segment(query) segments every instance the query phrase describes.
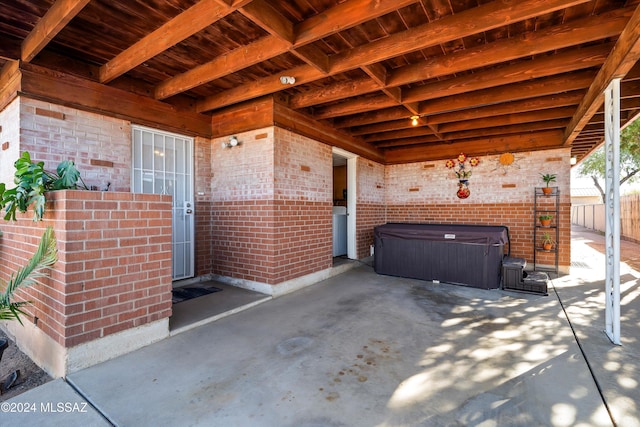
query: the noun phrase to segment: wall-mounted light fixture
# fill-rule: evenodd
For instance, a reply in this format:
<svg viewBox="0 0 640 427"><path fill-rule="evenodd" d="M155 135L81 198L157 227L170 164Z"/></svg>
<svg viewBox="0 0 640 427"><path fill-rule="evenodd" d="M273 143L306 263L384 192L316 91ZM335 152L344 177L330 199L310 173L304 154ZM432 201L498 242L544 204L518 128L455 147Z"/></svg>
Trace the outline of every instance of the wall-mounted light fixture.
<svg viewBox="0 0 640 427"><path fill-rule="evenodd" d="M415 116L411 116L411 122L412 126L417 126L418 124L418 119L421 118L417 115L413 115Z"/></svg>
<svg viewBox="0 0 640 427"><path fill-rule="evenodd" d="M292 85L295 84L296 80L295 77L289 76L281 76L280 79L281 84L285 85L288 84Z"/></svg>
<svg viewBox="0 0 640 427"><path fill-rule="evenodd" d="M240 143L236 136L230 136L228 143L227 141L223 141L221 145L222 145L222 148L229 148L234 147L240 144Z"/></svg>
<svg viewBox="0 0 640 427"><path fill-rule="evenodd" d="M570 159L570 165L576 165L577 163L577 158L576 156L572 156Z"/></svg>

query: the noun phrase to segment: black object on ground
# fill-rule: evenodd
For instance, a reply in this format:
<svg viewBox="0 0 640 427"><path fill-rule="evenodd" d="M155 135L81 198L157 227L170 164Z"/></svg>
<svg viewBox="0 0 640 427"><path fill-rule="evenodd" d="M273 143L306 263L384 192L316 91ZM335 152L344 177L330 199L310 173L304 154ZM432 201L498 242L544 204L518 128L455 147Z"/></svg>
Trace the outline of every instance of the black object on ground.
<svg viewBox="0 0 640 427"><path fill-rule="evenodd" d="M7 376L3 383L0 391L3 393L9 390L16 382L20 377L20 370L16 370Z"/></svg>
<svg viewBox="0 0 640 427"><path fill-rule="evenodd" d="M172 289L172 301L174 304L198 297L218 292L223 290L213 286L206 286L192 286L177 288Z"/></svg>
<svg viewBox="0 0 640 427"><path fill-rule="evenodd" d="M537 271L524 271L526 264L526 260L522 258L505 257L502 264L503 272L503 289L507 290L545 295L548 295L548 284L549 278L546 273Z"/></svg>

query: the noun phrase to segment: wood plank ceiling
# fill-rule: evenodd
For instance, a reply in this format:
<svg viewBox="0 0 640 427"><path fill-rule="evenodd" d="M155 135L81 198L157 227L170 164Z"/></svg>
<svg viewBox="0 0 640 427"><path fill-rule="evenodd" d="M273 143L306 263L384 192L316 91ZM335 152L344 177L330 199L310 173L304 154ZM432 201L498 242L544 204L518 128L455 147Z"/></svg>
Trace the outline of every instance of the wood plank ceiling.
<svg viewBox="0 0 640 427"><path fill-rule="evenodd" d="M318 121L365 148L382 153L387 164L444 158L461 149L473 155L572 146L572 154L580 159L603 140L602 90L611 77L622 77L622 125L640 113L640 0L198 0L0 0L0 91L4 75L24 63L74 75L161 101L181 110L213 115L237 104L272 95L287 108ZM284 76L295 78L295 83L281 83Z"/></svg>

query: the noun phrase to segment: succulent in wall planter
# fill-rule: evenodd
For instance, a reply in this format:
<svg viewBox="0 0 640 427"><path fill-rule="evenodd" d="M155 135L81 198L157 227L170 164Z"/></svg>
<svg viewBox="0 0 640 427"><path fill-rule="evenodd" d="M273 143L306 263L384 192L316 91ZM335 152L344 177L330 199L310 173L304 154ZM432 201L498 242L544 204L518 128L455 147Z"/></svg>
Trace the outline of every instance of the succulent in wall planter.
<svg viewBox="0 0 640 427"><path fill-rule="evenodd" d="M549 187L549 183L556 182L556 175L554 174L541 174L542 180L546 183L546 187L542 187L542 191L544 195L549 195L553 193L554 187Z"/></svg>
<svg viewBox="0 0 640 427"><path fill-rule="evenodd" d="M548 251L552 250L555 243L554 239L552 238L550 233L548 232L544 232L541 239L542 247L543 249Z"/></svg>
<svg viewBox="0 0 640 427"><path fill-rule="evenodd" d="M542 214L544 215L540 215L539 218L541 225L545 227L549 227L553 218L553 215L549 214Z"/></svg>

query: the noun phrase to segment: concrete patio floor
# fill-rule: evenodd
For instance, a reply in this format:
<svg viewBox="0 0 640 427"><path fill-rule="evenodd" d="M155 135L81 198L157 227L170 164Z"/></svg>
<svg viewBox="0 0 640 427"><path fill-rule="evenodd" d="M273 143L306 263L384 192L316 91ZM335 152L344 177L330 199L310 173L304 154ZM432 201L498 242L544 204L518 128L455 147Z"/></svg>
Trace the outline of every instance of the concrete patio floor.
<svg viewBox="0 0 640 427"><path fill-rule="evenodd" d="M372 268L364 265L303 290L264 303L244 311L176 335L135 352L70 375L66 381L57 380L12 399L9 403L34 403L39 410L42 403L91 402L85 412L49 411L2 414L3 423L19 425L66 426L110 425L129 426L599 426L640 426L637 403L640 399L637 383L638 373L638 270L624 269L622 347L613 346L603 334L603 297L604 259L588 242L599 235L576 230L572 250L576 264L571 275L555 279L549 297L473 288L376 275Z"/></svg>

